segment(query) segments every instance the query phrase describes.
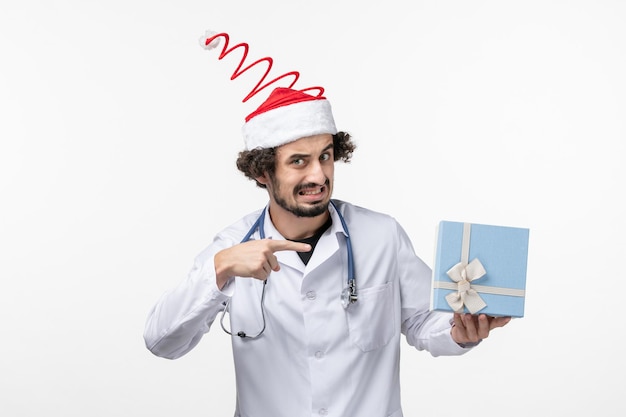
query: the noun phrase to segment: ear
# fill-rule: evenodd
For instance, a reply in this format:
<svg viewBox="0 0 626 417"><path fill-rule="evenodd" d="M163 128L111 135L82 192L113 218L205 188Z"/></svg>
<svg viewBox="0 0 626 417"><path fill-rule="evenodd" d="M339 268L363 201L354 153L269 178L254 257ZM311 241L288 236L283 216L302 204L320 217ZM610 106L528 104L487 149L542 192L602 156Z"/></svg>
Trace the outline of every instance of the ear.
<svg viewBox="0 0 626 417"><path fill-rule="evenodd" d="M269 176L266 171L266 173L263 174L263 176L259 176L255 178L256 181L266 186L270 183Z"/></svg>

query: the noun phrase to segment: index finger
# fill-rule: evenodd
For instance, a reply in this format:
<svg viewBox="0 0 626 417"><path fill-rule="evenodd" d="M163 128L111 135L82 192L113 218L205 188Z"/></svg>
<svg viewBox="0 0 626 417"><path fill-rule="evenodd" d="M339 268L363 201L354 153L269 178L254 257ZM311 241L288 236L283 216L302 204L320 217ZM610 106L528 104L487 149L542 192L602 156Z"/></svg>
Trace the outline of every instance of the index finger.
<svg viewBox="0 0 626 417"><path fill-rule="evenodd" d="M282 251L289 250L299 252L308 252L312 250L311 245L305 243L289 241L290 240L268 240L269 247L272 252Z"/></svg>

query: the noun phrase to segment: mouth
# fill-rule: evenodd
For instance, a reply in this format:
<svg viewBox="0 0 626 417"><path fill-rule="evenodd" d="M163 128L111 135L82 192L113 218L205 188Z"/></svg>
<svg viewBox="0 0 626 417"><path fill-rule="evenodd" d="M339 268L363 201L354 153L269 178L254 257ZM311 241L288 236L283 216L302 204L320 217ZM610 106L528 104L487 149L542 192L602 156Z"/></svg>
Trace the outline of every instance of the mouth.
<svg viewBox="0 0 626 417"><path fill-rule="evenodd" d="M323 185L312 183L302 184L295 189L295 194L303 203L312 204L316 204L321 202L325 200L330 192L329 183L327 180Z"/></svg>
<svg viewBox="0 0 626 417"><path fill-rule="evenodd" d="M317 186L319 187L312 188L308 188L302 189L298 191L298 195L303 196L318 196L324 193L324 192L326 188L325 186Z"/></svg>

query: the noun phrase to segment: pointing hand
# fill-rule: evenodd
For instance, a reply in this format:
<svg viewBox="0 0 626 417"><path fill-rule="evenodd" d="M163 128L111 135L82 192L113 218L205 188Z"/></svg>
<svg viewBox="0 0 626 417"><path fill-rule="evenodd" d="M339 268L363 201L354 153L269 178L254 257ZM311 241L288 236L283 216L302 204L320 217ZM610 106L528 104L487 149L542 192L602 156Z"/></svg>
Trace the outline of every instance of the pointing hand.
<svg viewBox="0 0 626 417"><path fill-rule="evenodd" d="M216 277L218 288L222 288L229 278L235 276L250 277L262 280L266 280L271 271L278 271L280 267L274 252L289 250L299 252L308 252L312 250L311 246L308 244L283 240L262 239L248 241L223 250L217 253L214 258Z"/></svg>

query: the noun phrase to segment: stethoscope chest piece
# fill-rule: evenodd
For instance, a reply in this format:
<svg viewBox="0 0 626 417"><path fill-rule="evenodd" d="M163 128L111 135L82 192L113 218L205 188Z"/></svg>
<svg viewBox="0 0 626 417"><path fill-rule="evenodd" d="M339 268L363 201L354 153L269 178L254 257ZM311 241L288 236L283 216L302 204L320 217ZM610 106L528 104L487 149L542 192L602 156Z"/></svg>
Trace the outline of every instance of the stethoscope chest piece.
<svg viewBox="0 0 626 417"><path fill-rule="evenodd" d="M348 286L344 288L341 294L341 302L344 309L346 309L352 304L356 302L357 300L356 288L354 279L349 281Z"/></svg>

